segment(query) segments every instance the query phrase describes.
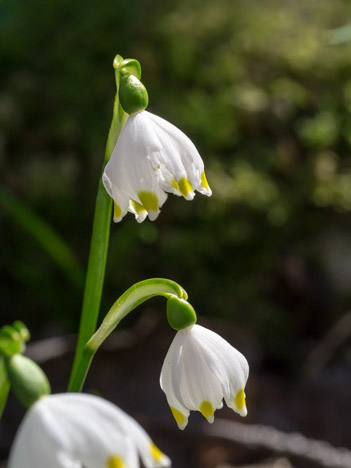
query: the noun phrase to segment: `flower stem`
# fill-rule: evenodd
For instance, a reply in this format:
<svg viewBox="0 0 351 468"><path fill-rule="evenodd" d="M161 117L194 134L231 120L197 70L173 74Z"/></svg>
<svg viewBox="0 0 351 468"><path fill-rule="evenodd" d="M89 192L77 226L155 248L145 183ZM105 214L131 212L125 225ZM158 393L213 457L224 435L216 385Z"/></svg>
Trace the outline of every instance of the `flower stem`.
<svg viewBox="0 0 351 468"><path fill-rule="evenodd" d="M81 357L83 347L94 333L96 328L99 312L104 279L107 255L108 248L112 201L104 188L100 177L96 202L91 242L85 286L81 318L77 344L76 351L71 377L77 371L77 367ZM72 392L70 379L68 390Z"/></svg>
<svg viewBox="0 0 351 468"><path fill-rule="evenodd" d="M173 281L167 279L157 278L152 278L135 284L122 294L118 300L113 305L97 331L84 346L81 352L79 366L76 367L76 371L72 375L69 391L80 391L84 383L86 376L95 353L102 343L117 326L122 319L139 305L149 299L155 296L164 296L175 295L181 299L187 299L187 295L183 288Z"/></svg>
<svg viewBox="0 0 351 468"><path fill-rule="evenodd" d="M76 351L69 384L68 391L78 391L73 389L72 384L73 376L77 374L83 352L84 346L95 332L99 313L105 273L108 248L111 219L112 200L104 188L100 174L94 216L91 241L86 279L85 284L81 317ZM104 164L109 160L119 135L128 116L123 110L119 103L119 69L115 66L116 89L117 87L113 110L113 116L108 136L105 153L105 159Z"/></svg>

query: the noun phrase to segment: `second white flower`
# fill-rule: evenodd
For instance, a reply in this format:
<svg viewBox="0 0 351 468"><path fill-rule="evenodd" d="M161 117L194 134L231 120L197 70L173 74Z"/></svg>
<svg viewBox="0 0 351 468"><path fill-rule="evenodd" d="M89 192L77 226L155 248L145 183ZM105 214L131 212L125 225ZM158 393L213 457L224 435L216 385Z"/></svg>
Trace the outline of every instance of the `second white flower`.
<svg viewBox="0 0 351 468"><path fill-rule="evenodd" d="M227 405L242 416L246 416L247 413L244 390L248 376L249 368L246 358L226 341L217 334L199 325L193 325L177 332L167 354L162 368L160 380L161 387L165 393L173 415L180 429L184 429L187 424L190 410L199 410L210 423L214 421L214 411L223 406L222 400L224 399Z"/></svg>

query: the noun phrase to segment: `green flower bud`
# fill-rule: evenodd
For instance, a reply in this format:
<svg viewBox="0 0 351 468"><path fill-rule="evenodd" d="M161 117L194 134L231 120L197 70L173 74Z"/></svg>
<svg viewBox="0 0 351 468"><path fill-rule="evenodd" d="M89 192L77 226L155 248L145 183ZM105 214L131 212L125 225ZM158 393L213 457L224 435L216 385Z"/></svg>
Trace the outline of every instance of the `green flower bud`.
<svg viewBox="0 0 351 468"><path fill-rule="evenodd" d="M32 360L20 354L15 354L5 359L7 373L13 392L21 403L28 408L40 398L43 396L50 394L51 391L49 382L46 376L40 367Z"/></svg>
<svg viewBox="0 0 351 468"><path fill-rule="evenodd" d="M167 304L167 317L169 324L173 329L177 330L181 330L195 324L197 320L197 317L194 308L186 300L178 298L178 297L173 295L168 298Z"/></svg>
<svg viewBox="0 0 351 468"><path fill-rule="evenodd" d="M131 74L123 67L120 72L121 76L119 92L120 103L124 111L129 114L144 110L148 104L148 94L146 89L137 77Z"/></svg>

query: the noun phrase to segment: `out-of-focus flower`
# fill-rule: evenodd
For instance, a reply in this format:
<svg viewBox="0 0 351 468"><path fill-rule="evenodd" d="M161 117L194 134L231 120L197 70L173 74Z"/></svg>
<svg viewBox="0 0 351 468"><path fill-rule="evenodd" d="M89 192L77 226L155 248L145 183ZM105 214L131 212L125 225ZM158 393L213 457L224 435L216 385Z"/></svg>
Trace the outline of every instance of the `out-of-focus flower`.
<svg viewBox="0 0 351 468"><path fill-rule="evenodd" d="M153 443L150 438L137 422L116 406L99 397L85 394L70 393L47 396L40 399L30 408L16 436L10 455L8 468L79 468L83 466L87 468L139 468L139 455L147 468L166 467L170 466L170 461Z"/></svg>
<svg viewBox="0 0 351 468"><path fill-rule="evenodd" d="M214 419L214 411L223 406L223 397L227 405L242 416L246 416L247 413L244 390L248 376L249 368L246 358L226 341L217 334L199 325L194 325L178 331L168 351L161 372L160 383L162 389L165 393L173 415L180 429L184 429L187 424L190 410L199 410L211 424Z"/></svg>
<svg viewBox="0 0 351 468"><path fill-rule="evenodd" d="M188 200L193 200L196 190L203 194L210 196L212 192L206 179L203 162L195 146L187 136L173 125L161 118L145 110L131 114L122 130L110 159L105 168L103 176L103 182L108 194L114 199L114 221L118 223L128 211L134 214L138 222L142 222L148 214L150 220L155 220L167 198L167 191L179 196L183 196Z"/></svg>

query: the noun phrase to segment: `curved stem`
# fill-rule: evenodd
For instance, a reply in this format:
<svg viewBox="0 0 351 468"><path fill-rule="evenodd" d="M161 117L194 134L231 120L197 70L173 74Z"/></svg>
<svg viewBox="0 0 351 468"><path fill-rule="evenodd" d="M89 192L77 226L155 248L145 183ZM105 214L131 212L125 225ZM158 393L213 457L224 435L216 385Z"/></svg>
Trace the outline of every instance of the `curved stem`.
<svg viewBox="0 0 351 468"><path fill-rule="evenodd" d="M155 296L164 296L175 295L182 299L187 299L187 294L183 288L173 281L167 279L157 278L145 280L135 284L126 291L119 298L113 305L107 314L100 327L85 345L82 351L80 362L72 376L70 384L69 391L80 391L82 387L94 355L97 350L102 343L110 334L114 330L121 320L139 305L149 299Z"/></svg>

